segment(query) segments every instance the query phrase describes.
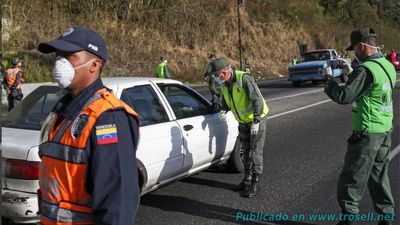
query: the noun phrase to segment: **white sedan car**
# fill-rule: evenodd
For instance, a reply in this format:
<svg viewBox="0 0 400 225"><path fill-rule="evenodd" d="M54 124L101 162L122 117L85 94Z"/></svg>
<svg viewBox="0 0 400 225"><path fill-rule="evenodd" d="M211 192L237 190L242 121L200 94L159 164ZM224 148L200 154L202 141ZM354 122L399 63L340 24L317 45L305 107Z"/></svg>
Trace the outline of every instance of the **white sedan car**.
<svg viewBox="0 0 400 225"><path fill-rule="evenodd" d="M104 78L103 83L115 93L118 97L131 106L139 113L141 122L140 139L137 154L142 194L147 193L163 185L190 175L205 169L212 165L227 161L229 166L238 172L243 171L237 127L238 125L231 112L226 113L226 118L221 117L218 113L213 113L209 102L197 92L178 81L165 79L149 78ZM39 86L2 119L2 170L2 216L11 220L16 223L32 223L38 221L38 212L37 199L39 162L38 147L41 124L49 113L56 102L66 92L55 85Z"/></svg>

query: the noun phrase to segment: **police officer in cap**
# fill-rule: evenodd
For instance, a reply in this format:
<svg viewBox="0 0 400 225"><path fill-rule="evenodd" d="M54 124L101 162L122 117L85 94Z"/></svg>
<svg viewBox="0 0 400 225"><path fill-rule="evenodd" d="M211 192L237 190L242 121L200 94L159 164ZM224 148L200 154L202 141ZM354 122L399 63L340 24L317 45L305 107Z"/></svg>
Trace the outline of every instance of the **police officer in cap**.
<svg viewBox="0 0 400 225"><path fill-rule="evenodd" d="M396 73L392 64L380 53L377 41L377 35L372 28L362 28L351 33L351 45L345 50L354 51L360 65L353 69L347 61L342 60L349 73L349 78L345 86L340 86L331 78L326 83L325 92L332 100L340 104L353 104L352 115L352 134L347 141L348 143L344 161L344 165L339 178L337 188L337 197L339 204L342 209L341 221L337 224L348 225L353 223L354 214L359 214L358 205L364 195L364 190L368 187L375 209L379 216L378 225L389 225L394 213L394 201L390 187L388 173L393 115L393 91L396 81Z"/></svg>
<svg viewBox="0 0 400 225"><path fill-rule="evenodd" d="M235 118L239 123L239 138L241 142L244 153L244 158L245 176L241 183L233 189L235 191L241 191L241 197L252 198L259 192L261 175L263 168L263 154L266 132L266 125L267 115L269 111L268 107L255 82L253 76L243 71L235 70L231 68L230 64L226 58L219 58L214 60L210 64L211 68L210 72L215 74L222 82L221 91L223 96L222 109L231 110Z"/></svg>
<svg viewBox="0 0 400 225"><path fill-rule="evenodd" d="M103 85L100 75L103 67L108 58L106 43L100 35L90 29L78 27L71 27L56 40L40 44L37 49L43 53L53 53L57 55L51 77L63 88L69 92L61 98L43 124L39 149L41 160L39 175L39 196L40 218L42 224L97 224L130 225L134 223L139 204L139 186L138 169L136 159L136 148L138 144L138 117L136 112L117 98L112 91Z"/></svg>

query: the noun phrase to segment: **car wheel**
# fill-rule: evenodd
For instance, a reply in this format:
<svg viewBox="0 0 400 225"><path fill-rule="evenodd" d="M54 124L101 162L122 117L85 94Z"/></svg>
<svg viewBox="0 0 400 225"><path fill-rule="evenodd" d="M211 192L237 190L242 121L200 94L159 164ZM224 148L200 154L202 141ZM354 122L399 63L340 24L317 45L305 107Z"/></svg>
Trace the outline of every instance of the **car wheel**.
<svg viewBox="0 0 400 225"><path fill-rule="evenodd" d="M343 73L340 77L340 79L342 83L346 83L348 79L348 76L344 74Z"/></svg>
<svg viewBox="0 0 400 225"><path fill-rule="evenodd" d="M301 81L292 81L293 88L294 87L300 87L301 83Z"/></svg>
<svg viewBox="0 0 400 225"><path fill-rule="evenodd" d="M313 79L312 84L316 85L320 84L320 81L316 80L314 80Z"/></svg>
<svg viewBox="0 0 400 225"><path fill-rule="evenodd" d="M234 148L235 149L231 152L230 157L228 161L228 167L230 171L237 173L243 173L244 171L244 156L242 146L240 142L239 138L237 138Z"/></svg>

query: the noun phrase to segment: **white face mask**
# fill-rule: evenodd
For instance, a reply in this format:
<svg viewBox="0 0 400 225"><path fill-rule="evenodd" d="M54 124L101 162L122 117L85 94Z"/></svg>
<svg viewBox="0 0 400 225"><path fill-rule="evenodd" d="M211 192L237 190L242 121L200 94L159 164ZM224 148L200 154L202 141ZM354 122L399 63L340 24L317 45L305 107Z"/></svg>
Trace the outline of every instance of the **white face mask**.
<svg viewBox="0 0 400 225"><path fill-rule="evenodd" d="M65 58L61 56L57 56L55 64L52 71L52 77L55 82L57 82L60 87L65 89L66 88L70 85L75 75L75 69L77 69L86 65L92 62L93 60L88 61L88 62L74 68L70 62Z"/></svg>

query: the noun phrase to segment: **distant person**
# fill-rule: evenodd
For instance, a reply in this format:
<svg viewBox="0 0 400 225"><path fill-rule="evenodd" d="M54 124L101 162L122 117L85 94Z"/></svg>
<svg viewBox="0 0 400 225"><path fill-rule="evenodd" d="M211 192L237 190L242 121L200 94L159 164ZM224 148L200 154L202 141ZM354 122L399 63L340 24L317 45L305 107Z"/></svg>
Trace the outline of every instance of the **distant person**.
<svg viewBox="0 0 400 225"><path fill-rule="evenodd" d="M22 85L25 80L25 78L22 69L22 60L21 60L17 58L13 58L11 62L12 66L12 67L5 72L5 76L3 80L3 88L6 90L8 103L8 111L9 111L16 106L15 105L19 103L22 100L23 96L22 89Z"/></svg>
<svg viewBox="0 0 400 225"><path fill-rule="evenodd" d="M391 190L388 174L390 149L391 149L391 136L393 125L393 91L396 81L396 73L394 67L378 50L377 35L372 28L364 28L351 32L351 44L346 50L353 51L360 62L359 66L353 70L349 63L343 59L350 73L346 85L341 86L332 78L326 82L325 93L334 101L340 104L353 104L352 115L352 134L348 139L347 151L344 160L344 165L337 184L337 198L342 211L343 219L337 225L348 225L354 223L350 220L359 212L359 204L364 194L364 190L368 187L376 212L384 218L391 218L394 213L394 201ZM391 221L381 220L377 225L390 225Z"/></svg>
<svg viewBox="0 0 400 225"><path fill-rule="evenodd" d="M291 65L296 65L298 61L297 57L295 55L291 60Z"/></svg>
<svg viewBox="0 0 400 225"><path fill-rule="evenodd" d="M245 72L232 69L229 62L224 58L219 58L211 61L211 73L214 73L222 82L221 92L223 96L222 107L223 110L231 110L235 118L239 123L239 138L243 149L245 173L243 181L232 190L237 191L242 191L241 197L252 198L257 195L260 189L260 184L261 174L263 170L263 154L266 132L266 121L269 110L264 98L261 93L253 77Z"/></svg>
<svg viewBox="0 0 400 225"><path fill-rule="evenodd" d="M6 71L4 66L2 62L2 51L0 51L0 74L3 82L3 79L4 81L6 75Z"/></svg>
<svg viewBox="0 0 400 225"><path fill-rule="evenodd" d="M108 58L107 48L104 39L97 33L89 29L80 27L71 27L57 39L44 43L39 44L38 50L43 53L50 53L54 52L56 56L52 74L53 79L67 92L57 103L42 125L39 154L41 161L39 172L39 197L40 219L42 225L69 224L130 225L134 224L139 205L140 194L138 169L136 159L136 149L138 145L139 125L137 113L130 107L115 96L111 89L104 86L100 77L102 69Z"/></svg>
<svg viewBox="0 0 400 225"><path fill-rule="evenodd" d="M6 79L6 70L2 62L2 51L0 51L0 72L2 83L3 88L5 89L3 81Z"/></svg>
<svg viewBox="0 0 400 225"><path fill-rule="evenodd" d="M390 59L391 59L392 64L395 64L397 60L397 55L395 50L394 47L391 51Z"/></svg>
<svg viewBox="0 0 400 225"><path fill-rule="evenodd" d="M167 65L167 61L164 57L160 57L160 62L156 68L156 74L158 78L163 78L170 79L170 75L168 71Z"/></svg>
<svg viewBox="0 0 400 225"><path fill-rule="evenodd" d="M215 113L216 112L220 111L221 101L221 94L220 92L221 84L220 80L216 77L214 73L211 73L212 68L211 67L211 62L216 59L216 55L210 54L207 58L207 63L206 68L205 77L209 77L208 81L208 85L211 96L212 109Z"/></svg>
<svg viewBox="0 0 400 225"><path fill-rule="evenodd" d="M247 56L244 60L243 69L246 73L251 74L251 70L249 57L248 59Z"/></svg>

